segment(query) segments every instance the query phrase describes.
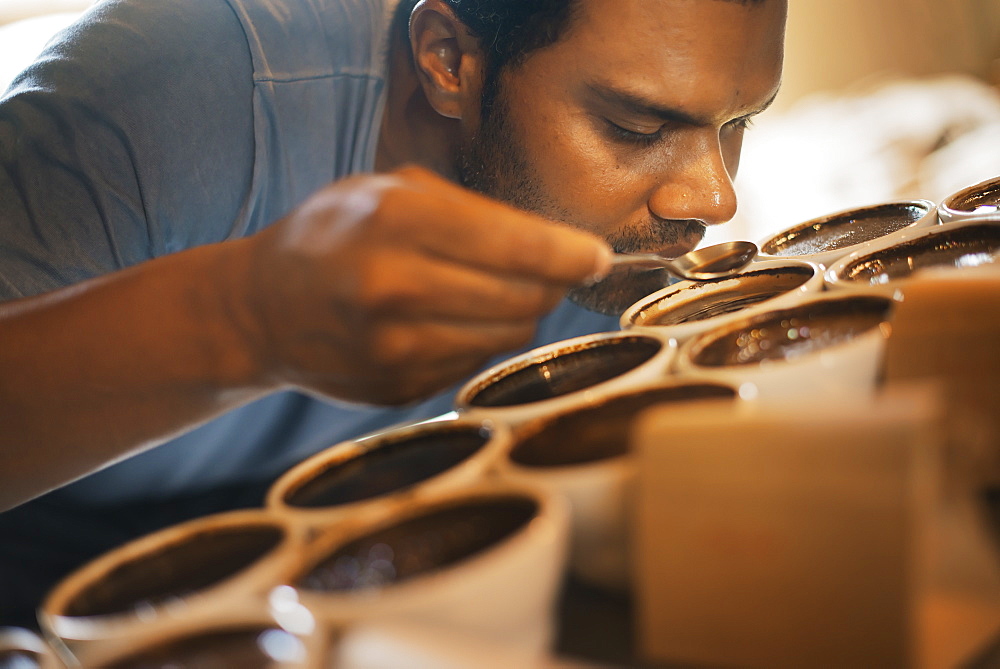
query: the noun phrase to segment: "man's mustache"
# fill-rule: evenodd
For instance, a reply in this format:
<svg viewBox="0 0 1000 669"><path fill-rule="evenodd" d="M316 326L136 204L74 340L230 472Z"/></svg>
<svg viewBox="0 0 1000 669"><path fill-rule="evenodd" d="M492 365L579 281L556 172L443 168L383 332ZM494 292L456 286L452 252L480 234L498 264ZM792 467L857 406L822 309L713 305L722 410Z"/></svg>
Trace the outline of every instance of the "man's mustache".
<svg viewBox="0 0 1000 669"><path fill-rule="evenodd" d="M655 252L661 249L681 244L686 245L695 245L705 236L706 224L697 219L679 219L669 220L659 219L644 224L632 226L610 236L607 240L613 250L619 253Z"/></svg>

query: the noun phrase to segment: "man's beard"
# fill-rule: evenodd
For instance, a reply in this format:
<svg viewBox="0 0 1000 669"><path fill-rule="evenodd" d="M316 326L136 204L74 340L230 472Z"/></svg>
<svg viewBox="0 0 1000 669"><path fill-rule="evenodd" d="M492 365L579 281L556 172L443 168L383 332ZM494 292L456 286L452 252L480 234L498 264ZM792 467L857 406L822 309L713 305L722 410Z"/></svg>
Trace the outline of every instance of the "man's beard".
<svg viewBox="0 0 1000 669"><path fill-rule="evenodd" d="M541 182L527 158L509 119L507 97L501 88L484 95L479 133L463 140L458 157L457 170L462 184L471 189L526 211L575 227L572 213L559 205L542 189ZM669 276L664 270L619 270L593 285L573 287L568 293L569 299L583 307L606 315L618 315L641 298L669 285ZM616 252L640 252L677 243L682 235L674 223L652 230L627 229L605 238Z"/></svg>

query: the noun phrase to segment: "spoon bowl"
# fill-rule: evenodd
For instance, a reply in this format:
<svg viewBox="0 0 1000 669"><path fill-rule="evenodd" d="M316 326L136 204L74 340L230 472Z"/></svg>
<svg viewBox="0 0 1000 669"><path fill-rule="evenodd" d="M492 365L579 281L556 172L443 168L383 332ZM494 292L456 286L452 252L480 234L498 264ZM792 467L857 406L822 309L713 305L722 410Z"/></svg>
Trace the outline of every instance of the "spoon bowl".
<svg viewBox="0 0 1000 669"><path fill-rule="evenodd" d="M757 255L758 247L751 241L728 241L692 251L672 259L655 254L635 254L619 253L614 255L612 261L612 271L617 267L664 269L680 279L689 280L709 280L729 277L746 267Z"/></svg>

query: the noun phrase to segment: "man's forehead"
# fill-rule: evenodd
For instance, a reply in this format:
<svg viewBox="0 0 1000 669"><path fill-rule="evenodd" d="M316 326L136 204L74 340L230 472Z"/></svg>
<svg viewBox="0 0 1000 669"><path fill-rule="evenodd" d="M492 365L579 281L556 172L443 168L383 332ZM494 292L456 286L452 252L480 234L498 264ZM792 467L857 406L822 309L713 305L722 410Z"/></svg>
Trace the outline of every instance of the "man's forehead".
<svg viewBox="0 0 1000 669"><path fill-rule="evenodd" d="M681 53L684 45L705 43L725 52L745 51L748 47L765 44L783 51L784 29L788 0L576 0L566 29L555 43L568 42L590 56L614 61L616 54L632 59L642 56L653 60L665 54Z"/></svg>
<svg viewBox="0 0 1000 669"><path fill-rule="evenodd" d="M713 41L723 48L735 47L748 39L760 41L771 40L778 34L783 45L788 0L573 0L569 21L554 45L564 42L587 42L592 46L605 47L604 55L611 56L615 50L633 50L628 47L640 46L650 52L674 45L704 40ZM720 40L722 30L731 40L728 45Z"/></svg>
<svg viewBox="0 0 1000 669"><path fill-rule="evenodd" d="M742 99L726 101L722 106L732 109L746 107L748 112L764 105L775 94L781 78L786 0L614 0L580 0L579 10L564 38L553 45L553 53L539 56L561 62L564 72L610 89L629 92L650 102L672 107L686 107L685 100L691 99L690 112L695 115L721 109L719 100L711 100L713 91L719 96L729 95L733 89L740 89Z"/></svg>
<svg viewBox="0 0 1000 669"><path fill-rule="evenodd" d="M613 0L568 0L572 10L571 16L577 20L595 19L610 14L617 15L624 19L632 17L653 18L659 24L659 17L680 16L713 5L739 7L749 10L766 7L780 10L783 16L787 6L787 0Z"/></svg>

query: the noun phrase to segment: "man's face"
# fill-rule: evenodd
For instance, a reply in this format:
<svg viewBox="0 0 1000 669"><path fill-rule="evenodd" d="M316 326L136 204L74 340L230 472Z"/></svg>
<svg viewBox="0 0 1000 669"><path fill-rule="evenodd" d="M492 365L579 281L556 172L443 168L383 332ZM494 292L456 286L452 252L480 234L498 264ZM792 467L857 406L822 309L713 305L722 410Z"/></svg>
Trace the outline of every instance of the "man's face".
<svg viewBox="0 0 1000 669"><path fill-rule="evenodd" d="M696 247L707 225L723 223L735 215L736 199L732 184L738 164L743 133L749 118L763 110L775 96L780 82L786 0L746 4L722 0L580 0L577 13L564 35L554 44L531 53L522 65L502 71L499 94L492 112L468 125L457 167L465 184L499 199L600 235L619 251L651 251L674 257ZM618 313L638 298L665 284L660 271L613 278L570 295L581 304L601 312Z"/></svg>

